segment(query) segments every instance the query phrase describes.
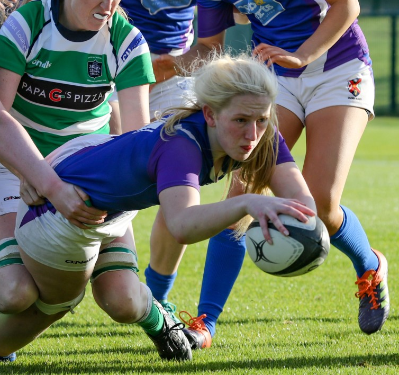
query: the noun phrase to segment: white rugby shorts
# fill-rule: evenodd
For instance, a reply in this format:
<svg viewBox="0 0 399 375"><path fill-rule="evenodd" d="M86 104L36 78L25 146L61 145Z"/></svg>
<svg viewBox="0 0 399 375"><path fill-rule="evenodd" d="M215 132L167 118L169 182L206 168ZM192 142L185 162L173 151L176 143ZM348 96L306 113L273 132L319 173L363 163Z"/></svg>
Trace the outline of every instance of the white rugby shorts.
<svg viewBox="0 0 399 375"><path fill-rule="evenodd" d="M192 85L193 79L190 77L175 76L165 81L157 84L152 88L149 97L149 102L150 118L152 119L156 118L156 115L161 113L168 108L173 107L179 107L187 105L190 105L190 101L194 99L195 96L192 90ZM107 101L118 101L118 93L115 91Z"/></svg>
<svg viewBox="0 0 399 375"><path fill-rule="evenodd" d="M193 78L189 77L175 76L165 81L156 84L150 92L150 115L153 120L159 112L160 115L165 109L172 107L178 107L190 105L190 101L194 100L195 96L192 90Z"/></svg>
<svg viewBox="0 0 399 375"><path fill-rule="evenodd" d="M18 208L15 236L19 246L23 249L26 254L38 262L53 268L66 271L76 271L93 270L99 254L101 245L110 243L116 238L123 236L137 213L137 211L127 211L115 218L100 225L94 225L87 229L82 229L75 226L57 211L53 212L48 210L46 206L39 206L41 209L30 210L22 200Z"/></svg>
<svg viewBox="0 0 399 375"><path fill-rule="evenodd" d="M276 101L277 104L291 111L305 124L305 120L308 115L318 110L333 106L351 106L366 109L369 113L369 120L374 119L374 110L375 88L372 68L364 64L361 60L355 59L323 73L317 73L303 77L295 78L278 76L279 89Z"/></svg>
<svg viewBox="0 0 399 375"><path fill-rule="evenodd" d="M17 212L19 202L21 201L20 194L20 182L18 178L0 163L0 216L5 214Z"/></svg>

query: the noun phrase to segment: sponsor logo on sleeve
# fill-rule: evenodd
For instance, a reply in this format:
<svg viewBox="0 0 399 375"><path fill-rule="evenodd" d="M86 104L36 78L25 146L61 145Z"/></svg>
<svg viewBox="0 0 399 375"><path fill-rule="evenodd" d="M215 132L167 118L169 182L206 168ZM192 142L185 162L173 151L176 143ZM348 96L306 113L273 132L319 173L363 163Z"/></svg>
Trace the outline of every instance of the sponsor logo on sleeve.
<svg viewBox="0 0 399 375"><path fill-rule="evenodd" d="M22 51L24 53L28 52L29 44L28 39L22 27L15 17L11 14L6 21L3 26L3 27L9 31L11 35L14 39L16 43Z"/></svg>
<svg viewBox="0 0 399 375"><path fill-rule="evenodd" d="M125 62L134 49L135 49L139 46L146 43L146 42L142 34L140 33L139 32L123 53L121 57L122 62Z"/></svg>

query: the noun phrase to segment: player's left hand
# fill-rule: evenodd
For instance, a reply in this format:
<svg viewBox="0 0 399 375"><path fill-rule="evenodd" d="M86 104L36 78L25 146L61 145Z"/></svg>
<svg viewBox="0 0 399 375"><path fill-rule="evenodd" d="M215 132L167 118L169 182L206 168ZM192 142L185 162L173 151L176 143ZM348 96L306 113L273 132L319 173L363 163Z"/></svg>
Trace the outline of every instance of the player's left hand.
<svg viewBox="0 0 399 375"><path fill-rule="evenodd" d="M309 63L295 53L291 53L283 49L263 43L261 43L253 49L253 55L259 58L263 61L267 62L267 66L270 66L274 63L286 68L294 69L301 68Z"/></svg>
<svg viewBox="0 0 399 375"><path fill-rule="evenodd" d="M22 200L28 205L41 205L45 203L45 201L44 197L40 195L36 189L23 178L21 178L20 181L20 195Z"/></svg>

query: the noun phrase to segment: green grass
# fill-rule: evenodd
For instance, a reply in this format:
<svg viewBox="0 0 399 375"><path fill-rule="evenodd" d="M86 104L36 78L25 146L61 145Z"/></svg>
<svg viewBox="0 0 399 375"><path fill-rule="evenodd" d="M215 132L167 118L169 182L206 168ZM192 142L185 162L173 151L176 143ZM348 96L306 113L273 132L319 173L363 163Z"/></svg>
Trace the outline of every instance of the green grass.
<svg viewBox="0 0 399 375"><path fill-rule="evenodd" d="M324 265L310 274L294 278L277 278L260 272L247 257L234 289L217 326L217 332L211 350L195 351L192 363L171 363L160 360L151 342L137 326L115 324L95 304L89 289L85 299L77 308L75 316L70 314L54 325L37 340L18 352L17 362L5 365L0 363L0 374L235 374L397 374L399 370L398 344L399 339L398 310L399 289L397 279L399 273L398 234L399 199L397 193L399 189L399 150L397 143L399 128L395 118L378 118L369 124L359 147L348 181L342 202L356 211L368 234L372 245L384 252L390 263L390 275L391 315L381 332L368 336L360 332L357 323L357 301L355 297L355 275L349 260L333 247ZM183 259L175 286L169 299L176 303L179 309L185 309L196 315L206 247L204 242L189 247ZM142 279L149 258L149 236L155 208L140 212L134 223ZM203 203L219 200L225 186L220 185L203 188ZM303 162L304 143L302 138L293 151L299 165Z"/></svg>
<svg viewBox="0 0 399 375"><path fill-rule="evenodd" d="M373 69L376 89L375 106L376 113L388 113L391 105L392 82L391 71L391 57L392 53L391 48L392 39L391 32L391 19L388 17L359 17L359 23L366 37L368 43L373 64ZM399 77L397 77L396 84L396 90L399 91ZM396 108L399 112L399 98L396 98ZM397 51L399 51L399 45L396 45ZM399 39L398 34L397 39Z"/></svg>

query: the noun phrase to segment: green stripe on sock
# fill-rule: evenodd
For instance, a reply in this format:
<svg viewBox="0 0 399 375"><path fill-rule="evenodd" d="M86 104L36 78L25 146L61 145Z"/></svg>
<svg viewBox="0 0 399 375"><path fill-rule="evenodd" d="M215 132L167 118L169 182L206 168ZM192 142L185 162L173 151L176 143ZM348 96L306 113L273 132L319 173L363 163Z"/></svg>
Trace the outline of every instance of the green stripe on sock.
<svg viewBox="0 0 399 375"><path fill-rule="evenodd" d="M1 245L0 246L0 251L4 249L5 247L14 245L18 245L17 241L15 240L17 239L14 239L7 241Z"/></svg>
<svg viewBox="0 0 399 375"><path fill-rule="evenodd" d="M156 336L161 332L164 322L164 318L162 314L154 303L152 303L151 311L147 317L144 321L138 323L144 330L144 331L152 336Z"/></svg>

